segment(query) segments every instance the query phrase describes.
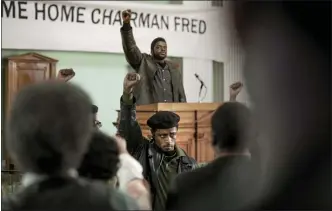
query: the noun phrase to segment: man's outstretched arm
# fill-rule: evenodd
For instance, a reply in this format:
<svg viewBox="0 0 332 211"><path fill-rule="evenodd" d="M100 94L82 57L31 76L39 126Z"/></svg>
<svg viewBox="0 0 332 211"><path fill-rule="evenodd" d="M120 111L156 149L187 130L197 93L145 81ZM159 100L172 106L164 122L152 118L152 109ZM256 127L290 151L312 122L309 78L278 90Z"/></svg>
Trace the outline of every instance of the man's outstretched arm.
<svg viewBox="0 0 332 211"><path fill-rule="evenodd" d="M120 101L121 107L120 113L119 130L118 130L120 137L122 137L126 140L129 153L134 153L139 145L143 143L144 140L140 126L137 121L136 116L136 108L135 99L133 96L132 91L135 85L139 82L140 78L138 74L134 73L128 73L124 79L124 83L123 94Z"/></svg>
<svg viewBox="0 0 332 211"><path fill-rule="evenodd" d="M243 87L243 83L241 82L236 82L231 85L230 86L230 100L228 101L235 102L236 100L236 98L242 89Z"/></svg>
<svg viewBox="0 0 332 211"><path fill-rule="evenodd" d="M122 43L125 56L127 61L136 71L138 70L141 63L141 61L143 57L141 52L137 46L133 35L133 31L131 25L130 26L131 14L131 10L126 10L122 12L123 27L122 25L120 32L121 30Z"/></svg>

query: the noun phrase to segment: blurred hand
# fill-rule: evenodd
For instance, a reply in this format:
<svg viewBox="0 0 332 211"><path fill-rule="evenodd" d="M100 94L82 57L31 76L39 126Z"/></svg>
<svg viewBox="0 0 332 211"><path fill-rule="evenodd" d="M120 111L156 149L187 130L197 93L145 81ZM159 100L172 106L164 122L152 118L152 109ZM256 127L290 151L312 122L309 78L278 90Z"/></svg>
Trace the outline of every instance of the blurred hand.
<svg viewBox="0 0 332 211"><path fill-rule="evenodd" d="M140 75L136 73L128 73L125 78L124 81L123 85L123 89L124 93L130 94L131 93L132 93L134 87L139 83L140 79Z"/></svg>
<svg viewBox="0 0 332 211"><path fill-rule="evenodd" d="M130 23L131 17L131 10L129 9L122 11L122 17L123 23Z"/></svg>
<svg viewBox="0 0 332 211"><path fill-rule="evenodd" d="M116 136L113 138L115 138L117 145L119 149L120 154L124 154L128 153L127 148L126 141L122 138L120 136Z"/></svg>
<svg viewBox="0 0 332 211"><path fill-rule="evenodd" d="M243 87L243 83L241 82L236 82L231 85L230 86L230 97L231 101L236 99L237 95L239 94Z"/></svg>
<svg viewBox="0 0 332 211"><path fill-rule="evenodd" d="M67 68L69 69L62 69L58 72L57 79L58 80L62 81L67 82L72 79L75 75L75 73L73 69L71 68Z"/></svg>
<svg viewBox="0 0 332 211"><path fill-rule="evenodd" d="M102 127L102 123L100 121L96 120L94 122L95 127L100 128Z"/></svg>

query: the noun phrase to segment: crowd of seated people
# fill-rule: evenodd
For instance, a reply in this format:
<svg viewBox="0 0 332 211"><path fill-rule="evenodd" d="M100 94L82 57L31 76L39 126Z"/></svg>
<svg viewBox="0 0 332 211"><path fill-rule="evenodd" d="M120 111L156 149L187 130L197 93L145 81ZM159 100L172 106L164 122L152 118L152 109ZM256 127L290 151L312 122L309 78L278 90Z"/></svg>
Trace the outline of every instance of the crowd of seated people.
<svg viewBox="0 0 332 211"><path fill-rule="evenodd" d="M327 210L331 208L331 194L328 183L330 177L328 156L330 129L325 117L329 103L327 93L319 92L321 86L312 86L313 92L305 93L314 97L324 111L311 113L298 107L302 105L308 108L317 108L317 102L304 103L307 99L301 95L297 98L280 88L279 83L284 81L288 91L293 88L300 92L299 86L305 87L308 79L312 79L312 70L302 69L298 71L302 64L289 70L296 75L303 70L307 73L295 88L293 81L276 75L267 83L254 77L254 74L246 73L249 90L253 97L254 110L235 100L244 85L240 82L230 85L230 101L222 104L214 113L211 121L212 135L212 145L216 156L214 160L204 165L200 165L182 149L176 143L180 118L176 113L169 111L156 112L146 123L151 129L151 139L144 137L136 117L136 100L133 91L141 79L139 73L129 73L124 77L123 94L120 100L121 108L117 136L110 136L99 130L101 124L97 119L98 107L94 105L89 95L80 87L66 82L73 78L76 73L71 69L60 70L56 80L47 81L26 86L18 92L12 105L6 127L5 139L8 152L23 174L22 187L12 195L3 197L1 208L6 211L21 210L130 210L258 210L313 209ZM273 30L285 29L285 34L266 41L262 47L260 34L270 33L256 28L256 24L264 24L257 20L273 20L277 22L285 19L284 12L290 20L302 22L296 18L300 13L305 19L313 14L308 8L315 7L320 15L326 14L327 5L320 7L313 4L294 14L297 8L290 4L275 7L271 4L241 1L235 5L236 23L243 45L248 52L247 70L264 74L256 56L260 55L274 64L281 59L291 59L296 65L300 62L296 59L282 56L266 57L265 46L296 32L287 27L283 28L282 24L268 25ZM321 75L316 75L314 82L326 88L328 67L326 34L321 34L317 28L311 28L304 24L299 27L307 37L296 40L302 45L291 45L288 50L298 52L307 59L310 49L319 52L319 56L312 56L310 60L301 61L322 68L313 68ZM297 123L295 131L289 131L289 123ZM316 45L307 44L307 39L313 37L322 39L312 40ZM259 84L275 94L272 99ZM252 126L257 119L261 121L259 129ZM317 16L323 24L326 17ZM276 106L280 98L283 108ZM293 150L296 145L300 150ZM262 153L269 150L269 155Z"/></svg>

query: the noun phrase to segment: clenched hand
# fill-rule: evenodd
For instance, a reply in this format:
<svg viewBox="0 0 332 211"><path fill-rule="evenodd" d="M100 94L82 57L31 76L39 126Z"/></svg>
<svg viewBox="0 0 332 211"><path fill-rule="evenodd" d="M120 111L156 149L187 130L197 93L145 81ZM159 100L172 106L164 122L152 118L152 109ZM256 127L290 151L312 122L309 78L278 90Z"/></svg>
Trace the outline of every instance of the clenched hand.
<svg viewBox="0 0 332 211"><path fill-rule="evenodd" d="M237 83L232 83L234 84L230 85L230 99L231 101L235 101L237 96L242 89L243 87L243 83L241 82L235 82Z"/></svg>
<svg viewBox="0 0 332 211"><path fill-rule="evenodd" d="M62 69L58 72L57 79L58 80L62 81L67 82L72 79L75 75L75 73L73 69L72 68L68 68L66 69Z"/></svg>
<svg viewBox="0 0 332 211"><path fill-rule="evenodd" d="M131 10L129 9L122 11L122 17L123 23L130 23L131 17Z"/></svg>
<svg viewBox="0 0 332 211"><path fill-rule="evenodd" d="M139 83L140 79L140 75L136 73L128 73L125 78L124 81L123 85L123 89L124 93L131 94L133 90L134 87Z"/></svg>

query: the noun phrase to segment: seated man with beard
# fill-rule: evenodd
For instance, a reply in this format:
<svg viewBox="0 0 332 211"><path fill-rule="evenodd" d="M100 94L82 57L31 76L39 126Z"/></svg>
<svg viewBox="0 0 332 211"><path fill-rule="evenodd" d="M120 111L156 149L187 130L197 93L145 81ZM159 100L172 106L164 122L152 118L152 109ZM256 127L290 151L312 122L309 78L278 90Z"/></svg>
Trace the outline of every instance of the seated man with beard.
<svg viewBox="0 0 332 211"><path fill-rule="evenodd" d="M135 99L132 94L132 90L139 81L140 79L139 75L135 73L128 73L124 81L124 91L121 100L121 105L119 130L120 136L124 137L127 143L127 149L140 163L143 167L143 176L149 183L151 187L152 201L153 210L159 211L165 209L165 204L168 188L173 178L180 173L190 171L196 167L196 161L188 156L181 148L176 145L176 140L178 125L180 118L177 114L167 111L161 111L152 116L147 122L148 126L151 128L152 140L143 137L141 129L136 119L136 114Z"/></svg>

